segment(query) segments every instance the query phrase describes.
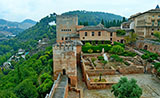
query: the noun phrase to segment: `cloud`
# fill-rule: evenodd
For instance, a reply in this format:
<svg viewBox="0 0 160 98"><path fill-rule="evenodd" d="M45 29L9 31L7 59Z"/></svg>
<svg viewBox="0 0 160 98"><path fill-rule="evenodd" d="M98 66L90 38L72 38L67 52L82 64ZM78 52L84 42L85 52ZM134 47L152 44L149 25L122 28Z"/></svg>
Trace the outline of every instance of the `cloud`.
<svg viewBox="0 0 160 98"><path fill-rule="evenodd" d="M37 21L46 16L54 12L60 14L64 12L76 10L82 10L95 11L99 11L108 12L128 17L133 14L140 12L143 12L150 9L154 8L158 2L159 1L153 0L155 1L151 0L0 0L0 18L1 18L14 21L21 21L27 18L29 18Z"/></svg>

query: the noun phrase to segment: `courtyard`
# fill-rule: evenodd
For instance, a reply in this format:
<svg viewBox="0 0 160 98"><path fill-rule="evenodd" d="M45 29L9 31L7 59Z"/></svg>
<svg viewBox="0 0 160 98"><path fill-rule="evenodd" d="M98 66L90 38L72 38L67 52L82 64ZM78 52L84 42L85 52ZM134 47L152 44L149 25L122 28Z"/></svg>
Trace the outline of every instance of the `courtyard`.
<svg viewBox="0 0 160 98"><path fill-rule="evenodd" d="M124 77L124 76L128 78L129 79L133 78L137 80L137 84L143 89L143 93L141 98L160 98L160 80L156 77L149 74L133 74L129 75L110 75L102 76L102 78L109 79L109 81L111 81L118 82L120 78L120 77ZM95 90L88 90L86 86L87 85L80 85L83 86L83 92L84 98L115 98L113 94L111 93L111 89ZM94 78L96 77L91 77ZM79 84L81 84L80 82Z"/></svg>

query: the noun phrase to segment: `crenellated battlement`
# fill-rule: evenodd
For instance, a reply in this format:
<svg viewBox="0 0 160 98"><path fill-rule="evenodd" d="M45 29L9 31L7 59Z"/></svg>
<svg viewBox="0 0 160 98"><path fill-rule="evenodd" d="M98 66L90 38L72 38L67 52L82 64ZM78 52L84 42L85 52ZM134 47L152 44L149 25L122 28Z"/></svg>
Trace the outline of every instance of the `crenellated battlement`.
<svg viewBox="0 0 160 98"><path fill-rule="evenodd" d="M76 49L77 44L78 45L82 45L83 44L79 41L75 41L77 40L73 41L67 41L59 43L54 44L53 47L53 51L63 51L61 52L70 51L75 51Z"/></svg>

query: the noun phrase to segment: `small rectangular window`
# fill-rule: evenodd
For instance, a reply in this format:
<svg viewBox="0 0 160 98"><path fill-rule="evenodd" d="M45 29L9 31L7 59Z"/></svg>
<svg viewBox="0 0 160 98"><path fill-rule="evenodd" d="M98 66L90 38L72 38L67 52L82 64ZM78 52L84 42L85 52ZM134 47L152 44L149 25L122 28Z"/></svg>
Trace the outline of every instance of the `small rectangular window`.
<svg viewBox="0 0 160 98"><path fill-rule="evenodd" d="M94 36L94 32L92 32L92 36Z"/></svg>
<svg viewBox="0 0 160 98"><path fill-rule="evenodd" d="M101 32L98 32L98 36L101 36Z"/></svg>
<svg viewBox="0 0 160 98"><path fill-rule="evenodd" d="M85 32L85 36L87 36L87 32Z"/></svg>
<svg viewBox="0 0 160 98"><path fill-rule="evenodd" d="M111 31L110 36L113 36L113 33Z"/></svg>

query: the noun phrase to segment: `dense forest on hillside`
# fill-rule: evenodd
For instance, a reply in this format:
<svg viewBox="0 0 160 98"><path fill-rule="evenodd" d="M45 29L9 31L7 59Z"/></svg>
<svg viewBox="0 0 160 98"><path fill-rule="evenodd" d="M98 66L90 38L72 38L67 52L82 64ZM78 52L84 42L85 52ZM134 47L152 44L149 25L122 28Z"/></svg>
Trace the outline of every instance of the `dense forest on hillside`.
<svg viewBox="0 0 160 98"><path fill-rule="evenodd" d="M45 17L39 21L36 25L28 29L21 33L17 36L16 37L9 40L1 41L0 44L0 65L1 65L10 57L17 52L17 50L21 48L26 50L27 51L32 51L36 49L37 49L38 41L43 39L44 38L50 39L49 40L50 47L46 48L46 49L39 52L38 51L33 54L35 55L28 55L27 54L26 59L20 58L19 62L15 61L11 61L12 66L8 69L5 68L1 69L0 67L0 98L44 98L47 92L48 93L49 92L51 88L53 83L52 76L52 53L52 44L55 43L56 31L55 32L56 27L52 25L49 25L50 22L55 21L56 17L55 14L49 14L51 15Z"/></svg>
<svg viewBox="0 0 160 98"><path fill-rule="evenodd" d="M87 22L89 26L90 25L95 25L99 24L102 20L103 18L103 20L106 24L106 27L114 26L118 26L120 25L122 20L123 20L123 17L122 16L109 13L101 12L84 11L79 11L80 10L76 11L70 11L62 14L67 15L77 15L78 17L79 24L82 23L83 23Z"/></svg>
<svg viewBox="0 0 160 98"><path fill-rule="evenodd" d="M1 45L0 50L0 66L12 55L16 53L19 48L20 48L24 49L28 51L29 50L35 49L38 43L38 40L41 40L42 38L46 38L50 39L51 44L55 42L56 33L55 29L57 28L54 26L50 26L49 23L53 21L55 21L56 17L55 14L51 14L50 16L47 16L40 20L40 22L39 22L34 26L28 29L21 33L17 36L16 37L9 40L1 41L0 44Z"/></svg>
<svg viewBox="0 0 160 98"><path fill-rule="evenodd" d="M4 72L8 75L5 75L3 74L1 68L0 71L0 98L44 98L46 94L47 93L49 92L51 88L53 83L52 76L52 61L53 63L52 56L52 47L48 47L45 51L41 51L37 53L30 57L29 55L27 58L27 60L25 60L21 59L20 62L14 62L13 60L12 65L13 65L15 69L10 71L6 70Z"/></svg>

